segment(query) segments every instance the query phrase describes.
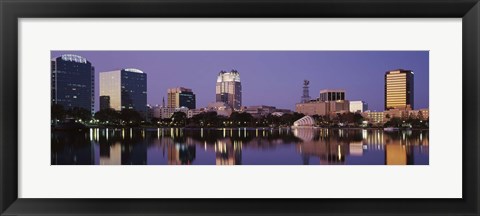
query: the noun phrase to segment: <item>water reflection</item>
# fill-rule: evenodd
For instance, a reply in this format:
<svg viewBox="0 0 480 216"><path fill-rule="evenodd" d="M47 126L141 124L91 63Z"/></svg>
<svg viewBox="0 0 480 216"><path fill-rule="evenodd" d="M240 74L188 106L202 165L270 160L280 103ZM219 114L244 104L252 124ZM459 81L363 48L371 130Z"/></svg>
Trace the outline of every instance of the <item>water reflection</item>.
<svg viewBox="0 0 480 216"><path fill-rule="evenodd" d="M117 129L95 128L85 132L52 132L51 164L56 165L203 165L347 165L423 165L429 163L429 134L427 130L386 131L373 129L299 129L247 128L197 129L163 128L153 129Z"/></svg>

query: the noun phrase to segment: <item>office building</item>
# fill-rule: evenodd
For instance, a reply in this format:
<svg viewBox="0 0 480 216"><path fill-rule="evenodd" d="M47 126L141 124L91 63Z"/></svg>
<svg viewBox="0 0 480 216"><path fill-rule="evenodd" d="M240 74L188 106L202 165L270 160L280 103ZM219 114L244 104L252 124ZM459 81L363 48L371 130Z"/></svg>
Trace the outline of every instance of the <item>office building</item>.
<svg viewBox="0 0 480 216"><path fill-rule="evenodd" d="M397 70L387 71L385 74L385 110L394 109L399 109L410 110L414 109L414 73L410 70L399 69Z"/></svg>
<svg viewBox="0 0 480 216"><path fill-rule="evenodd" d="M387 120L385 117L385 113L383 112L374 112L369 111L362 113L362 116L371 123L375 125L382 124L384 124Z"/></svg>
<svg viewBox="0 0 480 216"><path fill-rule="evenodd" d="M189 109L195 109L196 107L196 102L195 95L192 90L187 88L182 87L178 87L176 88L172 88L168 89L167 93L168 95L168 103L167 107L170 108L176 108L185 107Z"/></svg>
<svg viewBox="0 0 480 216"><path fill-rule="evenodd" d="M145 116L146 115L147 97L147 74L138 69L130 68L125 69L103 72L100 73L100 97L105 96L109 96L109 107L115 110L120 111L124 109L132 109L140 113Z"/></svg>
<svg viewBox="0 0 480 216"><path fill-rule="evenodd" d="M110 97L108 96L100 96L100 110L109 109L110 109Z"/></svg>
<svg viewBox="0 0 480 216"><path fill-rule="evenodd" d="M349 106L350 112L354 113L359 112L361 113L366 111L367 109L368 111L368 104L363 101L350 101L350 105Z"/></svg>
<svg viewBox="0 0 480 216"><path fill-rule="evenodd" d="M241 85L240 76L239 71L233 70L229 72L222 71L218 74L217 78L216 87L216 102L224 102L229 106L236 110L240 110L242 103L242 90Z"/></svg>
<svg viewBox="0 0 480 216"><path fill-rule="evenodd" d="M87 110L93 113L94 111L94 66L85 58L81 56L70 54L65 54L51 60L51 105L55 104L62 105L65 110L75 108L79 108Z"/></svg>
<svg viewBox="0 0 480 216"><path fill-rule="evenodd" d="M349 111L350 102L347 100L345 100L345 90L334 90L326 89L320 91L320 97L316 100L312 100L304 103L300 103L296 104L295 112L301 113L305 115L318 115L322 116L327 115L332 115L338 113L344 113Z"/></svg>

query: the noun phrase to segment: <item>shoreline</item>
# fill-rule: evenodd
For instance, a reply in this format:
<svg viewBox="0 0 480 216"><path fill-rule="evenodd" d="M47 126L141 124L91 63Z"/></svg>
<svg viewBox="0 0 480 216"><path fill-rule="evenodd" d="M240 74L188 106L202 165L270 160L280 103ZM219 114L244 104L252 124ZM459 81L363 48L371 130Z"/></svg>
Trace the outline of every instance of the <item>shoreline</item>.
<svg viewBox="0 0 480 216"><path fill-rule="evenodd" d="M169 127L147 126L114 126L94 125L96 126L90 125L85 125L85 129L98 129L96 128L103 129L147 129L174 129L195 130L199 130L203 129L210 130L221 130L225 129L244 130L266 130L289 129L291 130L296 129L301 129L299 130L308 129L326 129L349 130L382 130L388 132L402 131L417 130L429 130L429 128L393 128L390 130L385 130L389 127ZM52 131L66 131L60 128L55 128L52 124L51 127Z"/></svg>

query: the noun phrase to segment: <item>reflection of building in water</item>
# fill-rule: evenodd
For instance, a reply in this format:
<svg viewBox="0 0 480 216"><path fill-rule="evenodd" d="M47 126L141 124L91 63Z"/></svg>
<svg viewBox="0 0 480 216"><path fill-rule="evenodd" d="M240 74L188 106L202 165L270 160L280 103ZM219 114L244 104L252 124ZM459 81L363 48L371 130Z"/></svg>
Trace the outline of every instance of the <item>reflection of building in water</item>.
<svg viewBox="0 0 480 216"><path fill-rule="evenodd" d="M130 143L124 143L122 147L121 162L122 165L146 165L147 163L147 147L145 143L143 142L136 143L132 143L128 142Z"/></svg>
<svg viewBox="0 0 480 216"><path fill-rule="evenodd" d="M102 146L100 143L100 165L121 165L121 157L122 149L121 144L122 143L118 142L113 145L110 146L106 144Z"/></svg>
<svg viewBox="0 0 480 216"><path fill-rule="evenodd" d="M51 143L51 165L91 165L95 164L94 150L94 146L93 141L88 139L88 133L66 132L56 132L52 134Z"/></svg>
<svg viewBox="0 0 480 216"><path fill-rule="evenodd" d="M409 165L413 164L413 145L407 137L411 135L412 131L401 131L399 132L388 134L385 137L385 165Z"/></svg>
<svg viewBox="0 0 480 216"><path fill-rule="evenodd" d="M355 156L362 156L363 154L363 144L360 140L360 142L350 142L349 147L349 149L350 155Z"/></svg>
<svg viewBox="0 0 480 216"><path fill-rule="evenodd" d="M346 155L349 154L349 147L347 142L343 142L338 139L339 135L343 130L338 130L338 131L326 129L314 130L316 129L295 129L293 134L304 141L296 146L298 152L302 155L302 159L305 164L309 164L309 157L313 156L320 158L320 164L343 164L345 161ZM315 136L319 138L318 140L315 140ZM335 135L337 131L339 134Z"/></svg>
<svg viewBox="0 0 480 216"><path fill-rule="evenodd" d="M178 143L174 144L169 144L168 147L168 164L171 165L190 165L195 160L196 154L196 146L194 145L188 145L184 143Z"/></svg>
<svg viewBox="0 0 480 216"><path fill-rule="evenodd" d="M233 142L229 139L221 139L223 140L218 140L215 144L216 160L216 164L219 165L241 165L242 149L242 141L233 141Z"/></svg>

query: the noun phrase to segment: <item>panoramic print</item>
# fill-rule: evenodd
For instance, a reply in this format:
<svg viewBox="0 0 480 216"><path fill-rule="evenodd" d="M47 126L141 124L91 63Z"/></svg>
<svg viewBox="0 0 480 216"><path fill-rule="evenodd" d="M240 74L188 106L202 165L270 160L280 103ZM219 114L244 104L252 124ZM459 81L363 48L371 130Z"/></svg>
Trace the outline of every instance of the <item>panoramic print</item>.
<svg viewBox="0 0 480 216"><path fill-rule="evenodd" d="M51 165L429 165L429 51L74 51L55 50L51 55Z"/></svg>

